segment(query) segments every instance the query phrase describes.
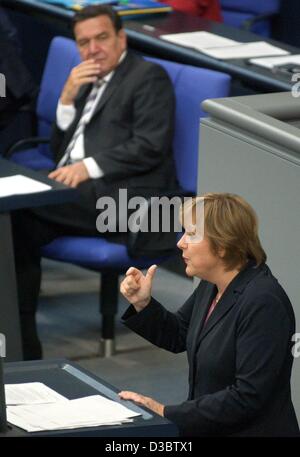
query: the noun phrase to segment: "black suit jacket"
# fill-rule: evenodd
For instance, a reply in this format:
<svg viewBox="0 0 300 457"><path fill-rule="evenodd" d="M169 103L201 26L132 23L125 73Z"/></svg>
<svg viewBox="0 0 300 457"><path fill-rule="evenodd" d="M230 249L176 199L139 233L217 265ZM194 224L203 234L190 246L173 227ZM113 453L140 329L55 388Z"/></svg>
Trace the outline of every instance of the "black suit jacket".
<svg viewBox="0 0 300 457"><path fill-rule="evenodd" d="M176 188L176 177L172 151L175 104L172 83L163 68L128 52L125 58L117 68L106 88L91 120L85 128L85 151L86 157L93 157L104 172L104 177L99 180L93 180L97 198L103 194L103 184L107 185L106 194L114 196L114 190L124 187L130 190L134 188L147 188L150 192L154 190ZM77 111L74 121L65 133L55 124L52 137L52 147L57 163L62 157L79 121L88 94L91 89L90 84L80 92L75 104ZM134 191L130 194L139 194L139 191Z"/></svg>
<svg viewBox="0 0 300 457"><path fill-rule="evenodd" d="M6 127L17 113L20 107L33 101L37 94L37 86L33 80L21 57L21 50L19 46L17 35L17 31L7 16L4 10L0 6L0 71L5 77L6 92L5 97L0 97L0 129ZM0 90L2 96L3 90Z"/></svg>
<svg viewBox="0 0 300 457"><path fill-rule="evenodd" d="M295 331L295 321L292 307L286 294L265 264L255 268L253 262L249 262L246 268L238 274L227 288L217 306L204 326L205 317L217 290L213 284L203 281L177 313L170 313L154 300L141 312L137 314L131 305L123 317L127 326L158 346L176 353L187 350L189 365L189 399L184 403L165 407L165 416L177 424L182 434L195 436L224 435L247 436L292 436L300 433L291 399L290 380L293 357L291 352L293 335Z"/></svg>

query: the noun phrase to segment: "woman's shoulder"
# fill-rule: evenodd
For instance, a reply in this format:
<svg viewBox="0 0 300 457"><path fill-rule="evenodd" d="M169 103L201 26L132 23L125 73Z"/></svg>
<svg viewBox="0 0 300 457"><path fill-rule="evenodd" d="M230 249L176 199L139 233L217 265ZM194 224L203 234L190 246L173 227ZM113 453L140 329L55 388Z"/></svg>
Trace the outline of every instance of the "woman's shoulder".
<svg viewBox="0 0 300 457"><path fill-rule="evenodd" d="M286 292L267 264L264 264L259 267L259 271L246 286L241 297L241 301L244 305L243 307L246 312L247 308L252 309L266 308L275 313L277 312L282 315L286 315L293 316L293 309L289 298Z"/></svg>
<svg viewBox="0 0 300 457"><path fill-rule="evenodd" d="M271 270L267 264L263 264L258 267L258 271L257 273L248 284L246 288L247 293L251 293L250 292L256 296L262 295L275 294L283 297L284 298L288 298L286 293L279 281L273 274Z"/></svg>

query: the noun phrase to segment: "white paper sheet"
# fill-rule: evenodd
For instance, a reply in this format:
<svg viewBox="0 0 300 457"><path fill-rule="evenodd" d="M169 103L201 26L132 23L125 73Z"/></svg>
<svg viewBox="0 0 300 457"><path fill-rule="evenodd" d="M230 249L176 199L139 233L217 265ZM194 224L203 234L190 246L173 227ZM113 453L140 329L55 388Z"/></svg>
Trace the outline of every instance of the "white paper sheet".
<svg viewBox="0 0 300 457"><path fill-rule="evenodd" d="M69 400L44 384L39 382L33 382L31 383L9 384L5 384L5 390L6 404L9 405L38 404L53 403L59 401L69 401Z"/></svg>
<svg viewBox="0 0 300 457"><path fill-rule="evenodd" d="M215 58L223 60L228 59L247 58L265 56L284 55L288 55L288 52L280 48L273 46L266 42L261 41L257 42L245 43L231 46L205 49L202 52Z"/></svg>
<svg viewBox="0 0 300 457"><path fill-rule="evenodd" d="M251 63L266 68L271 69L278 65L291 64L295 64L295 66L299 65L300 67L300 54L296 54L298 55L291 55L278 57L262 58L255 58L250 60Z"/></svg>
<svg viewBox="0 0 300 457"><path fill-rule="evenodd" d="M141 415L116 402L105 398L99 395L96 395L63 402L58 402L46 405L44 404L28 405L8 406L7 411L7 418L9 422L30 432L46 430L69 429L83 427L88 427L117 424L130 421L135 417Z"/></svg>
<svg viewBox="0 0 300 457"><path fill-rule="evenodd" d="M193 32L163 35L160 36L162 39L181 45L194 48L200 51L207 48L216 47L221 47L234 45L239 43L239 42L207 32L200 31L202 32Z"/></svg>
<svg viewBox="0 0 300 457"><path fill-rule="evenodd" d="M236 41L207 32L187 32L189 33L184 33L165 35L161 35L160 38L180 45L193 48L198 50L217 59L226 59L245 58L280 55L288 55L289 53L282 49L269 44L269 43L262 41L257 42L243 43Z"/></svg>
<svg viewBox="0 0 300 457"><path fill-rule="evenodd" d="M40 182L22 175L16 175L12 176L0 178L0 197L5 197L13 195L24 194L28 194L46 191L52 188L51 186Z"/></svg>

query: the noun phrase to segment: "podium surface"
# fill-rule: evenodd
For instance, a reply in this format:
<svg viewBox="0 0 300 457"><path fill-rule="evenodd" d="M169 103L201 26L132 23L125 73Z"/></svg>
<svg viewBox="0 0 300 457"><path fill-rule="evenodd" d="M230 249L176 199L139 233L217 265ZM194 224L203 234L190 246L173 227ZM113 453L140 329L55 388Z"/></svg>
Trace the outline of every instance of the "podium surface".
<svg viewBox="0 0 300 457"><path fill-rule="evenodd" d="M141 416L136 417L132 423L127 423L120 425L112 425L61 430L29 433L17 427L9 425L10 427L6 433L1 433L0 437L32 436L37 437L41 436L45 437L81 437L79 436L91 437L170 437L178 436L177 426L166 419L129 401L120 400L118 396L118 390L106 382L80 367L79 365L72 363L67 360L44 360L40 361L8 363L4 365L4 379L5 383L14 383L41 382L59 393L69 399L74 399L86 396L95 395L102 395L111 400L117 401L136 412L141 413Z"/></svg>

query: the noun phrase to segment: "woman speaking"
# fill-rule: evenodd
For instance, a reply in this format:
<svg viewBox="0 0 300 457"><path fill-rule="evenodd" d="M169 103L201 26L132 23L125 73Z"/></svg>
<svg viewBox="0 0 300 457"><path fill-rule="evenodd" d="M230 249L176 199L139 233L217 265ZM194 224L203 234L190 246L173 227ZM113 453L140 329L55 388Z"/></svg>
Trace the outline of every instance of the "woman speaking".
<svg viewBox="0 0 300 457"><path fill-rule="evenodd" d="M125 325L155 345L175 353L186 351L189 364L189 398L182 403L165 406L148 397L132 392L124 391L119 394L122 399L132 400L176 423L182 436L294 436L300 434L291 398L290 382L293 359L292 352L292 337L295 332L295 320L292 306L286 294L266 264L266 256L259 239L255 212L244 199L236 195L221 193L211 193L192 199L183 205L181 217L185 232L178 244L185 262L187 275L201 278L201 282L194 292L176 313L169 312L151 296L151 288L156 266L151 266L146 275L132 266L127 272L121 286L121 292L131 304L123 317ZM201 230L197 230L202 223L204 230L200 237ZM199 205L203 206L203 211L196 211Z"/></svg>

